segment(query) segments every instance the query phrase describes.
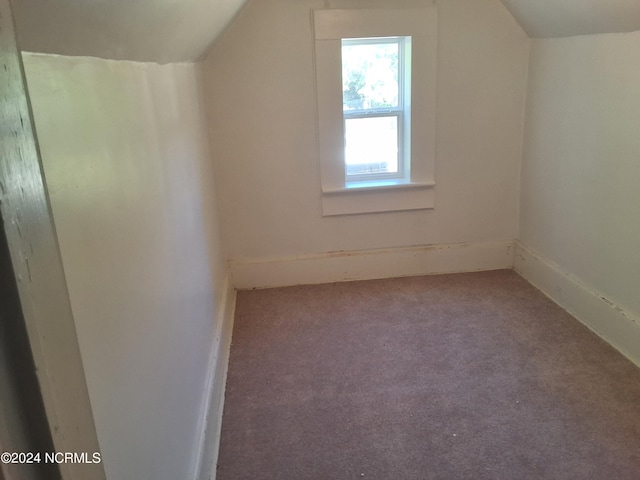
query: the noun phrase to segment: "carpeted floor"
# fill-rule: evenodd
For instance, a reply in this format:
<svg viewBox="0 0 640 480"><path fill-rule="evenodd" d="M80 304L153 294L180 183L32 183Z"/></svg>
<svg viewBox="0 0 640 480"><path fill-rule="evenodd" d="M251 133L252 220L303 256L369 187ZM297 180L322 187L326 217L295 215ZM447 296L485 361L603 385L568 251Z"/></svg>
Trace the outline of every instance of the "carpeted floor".
<svg viewBox="0 0 640 480"><path fill-rule="evenodd" d="M363 479L521 480L528 479L640 479L640 370L510 270L344 283L239 292L224 411L217 480L304 479L324 480Z"/></svg>

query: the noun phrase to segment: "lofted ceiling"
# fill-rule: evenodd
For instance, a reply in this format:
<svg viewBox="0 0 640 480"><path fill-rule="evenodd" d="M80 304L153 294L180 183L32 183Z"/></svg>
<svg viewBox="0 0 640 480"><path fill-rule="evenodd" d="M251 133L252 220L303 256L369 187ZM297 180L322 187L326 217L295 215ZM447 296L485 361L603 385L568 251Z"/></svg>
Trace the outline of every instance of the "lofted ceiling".
<svg viewBox="0 0 640 480"><path fill-rule="evenodd" d="M12 4L21 48L27 51L76 56L91 56L121 60L149 61L161 63L195 61L202 57L247 0L13 0ZM529 35L534 38L563 37L567 36L640 30L640 0L500 0ZM362 0L363 7L371 3L367 0ZM439 2L466 0L435 0Z"/></svg>
<svg viewBox="0 0 640 480"><path fill-rule="evenodd" d="M501 0L531 38L548 38L605 33L640 31L640 0Z"/></svg>
<svg viewBox="0 0 640 480"><path fill-rule="evenodd" d="M231 21L240 8L248 0L13 0L12 5L21 49L26 51L74 56L90 56L120 60L145 61L163 63L194 61L199 59Z"/></svg>

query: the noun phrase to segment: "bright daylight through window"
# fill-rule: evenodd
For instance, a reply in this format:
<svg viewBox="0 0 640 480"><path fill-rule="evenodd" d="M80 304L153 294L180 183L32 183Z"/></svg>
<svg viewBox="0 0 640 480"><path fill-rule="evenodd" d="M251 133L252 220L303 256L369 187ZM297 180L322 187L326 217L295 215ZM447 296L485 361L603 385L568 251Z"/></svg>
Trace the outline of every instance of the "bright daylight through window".
<svg viewBox="0 0 640 480"><path fill-rule="evenodd" d="M347 182L409 178L410 160L410 121L408 105L410 101L410 37L388 37L384 38L344 39L341 43L344 133L345 139L345 176Z"/></svg>
<svg viewBox="0 0 640 480"><path fill-rule="evenodd" d="M434 208L435 182L437 43L437 6L432 5L422 8L340 9L319 9L313 11L315 79L322 216L326 216L428 209Z"/></svg>

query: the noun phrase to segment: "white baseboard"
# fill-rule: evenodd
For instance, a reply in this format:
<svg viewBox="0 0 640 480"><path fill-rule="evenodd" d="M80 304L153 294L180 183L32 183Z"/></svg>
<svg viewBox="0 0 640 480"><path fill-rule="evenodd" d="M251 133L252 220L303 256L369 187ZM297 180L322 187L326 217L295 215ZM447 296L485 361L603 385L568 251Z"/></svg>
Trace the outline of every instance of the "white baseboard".
<svg viewBox="0 0 640 480"><path fill-rule="evenodd" d="M221 302L218 309L217 326L208 367L208 376L205 388L205 398L201 415L199 440L192 478L196 480L215 480L220 438L222 416L226 381L235 311L235 301L236 291L232 284L229 270L228 269L222 289Z"/></svg>
<svg viewBox="0 0 640 480"><path fill-rule="evenodd" d="M268 259L243 259L230 261L233 285L239 289L262 288L384 278L433 274L476 271L512 268L513 262L513 240L496 242L435 245L369 250L338 252Z"/></svg>
<svg viewBox="0 0 640 480"><path fill-rule="evenodd" d="M601 337L634 363L640 367L640 320L631 313L607 299L600 293L586 284L580 279L564 270L556 263L516 241L515 248L514 270L572 315Z"/></svg>

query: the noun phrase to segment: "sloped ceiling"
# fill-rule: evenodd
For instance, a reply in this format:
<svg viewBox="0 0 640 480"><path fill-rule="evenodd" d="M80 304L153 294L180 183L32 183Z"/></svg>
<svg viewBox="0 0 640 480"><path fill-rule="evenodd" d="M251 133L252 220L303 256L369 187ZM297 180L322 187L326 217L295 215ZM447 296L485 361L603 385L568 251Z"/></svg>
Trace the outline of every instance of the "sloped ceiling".
<svg viewBox="0 0 640 480"><path fill-rule="evenodd" d="M605 33L640 31L640 0L501 0L531 38L546 38Z"/></svg>
<svg viewBox="0 0 640 480"><path fill-rule="evenodd" d="M210 45L231 21L240 8L248 0L12 0L12 7L21 50L75 56L90 56L103 58L164 63L194 61L204 54Z"/></svg>
<svg viewBox="0 0 640 480"><path fill-rule="evenodd" d="M77 56L90 56L122 60L150 61L164 63L198 60L248 0L13 0L12 4L21 48L27 51ZM640 30L640 0L500 0L531 37L542 38ZM368 0L362 0L365 6Z"/></svg>

